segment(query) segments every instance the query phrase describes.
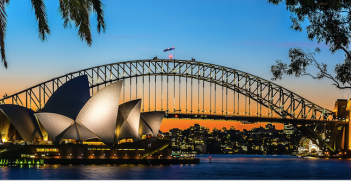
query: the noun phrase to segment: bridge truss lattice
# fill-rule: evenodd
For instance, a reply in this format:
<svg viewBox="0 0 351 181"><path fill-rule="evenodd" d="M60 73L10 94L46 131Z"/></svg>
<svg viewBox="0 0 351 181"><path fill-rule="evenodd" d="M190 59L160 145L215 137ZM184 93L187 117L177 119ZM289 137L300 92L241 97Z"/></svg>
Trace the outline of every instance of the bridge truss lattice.
<svg viewBox="0 0 351 181"><path fill-rule="evenodd" d="M102 88L115 81L124 80L123 93L123 102L136 98L143 98L142 112L158 110L163 110L170 114L196 114L230 116L267 117L286 119L313 120L318 121L333 121L332 111L319 106L291 91L274 83L256 76L234 69L226 67L202 62L182 60L156 59L151 60L142 60L122 62L98 66L70 73L60 76L39 84L17 93L0 99L0 104L17 104L37 111L43 108L45 104L52 94L64 83L75 77L83 75L87 75L89 79L90 89L92 95L97 92ZM263 113L262 109L267 109L266 114Z"/></svg>

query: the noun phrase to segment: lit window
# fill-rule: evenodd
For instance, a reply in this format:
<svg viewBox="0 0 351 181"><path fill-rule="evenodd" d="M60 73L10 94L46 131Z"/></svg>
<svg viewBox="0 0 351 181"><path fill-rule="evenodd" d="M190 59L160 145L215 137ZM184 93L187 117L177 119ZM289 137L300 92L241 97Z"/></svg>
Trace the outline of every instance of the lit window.
<svg viewBox="0 0 351 181"><path fill-rule="evenodd" d="M36 151L39 152L58 152L58 149L56 148L36 148Z"/></svg>

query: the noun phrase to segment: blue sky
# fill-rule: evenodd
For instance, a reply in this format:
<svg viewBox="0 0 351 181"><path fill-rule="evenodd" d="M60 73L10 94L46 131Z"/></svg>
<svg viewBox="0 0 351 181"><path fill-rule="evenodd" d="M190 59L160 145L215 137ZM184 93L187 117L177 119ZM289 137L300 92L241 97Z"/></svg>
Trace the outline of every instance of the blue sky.
<svg viewBox="0 0 351 181"><path fill-rule="evenodd" d="M33 9L29 0L11 1L7 8L8 18L8 26L6 40L6 52L9 68L0 67L0 92L2 96L5 92L9 95L39 83L70 72L99 65L117 62L141 59L150 59L156 55L160 58L167 58L169 54L161 51L166 48L176 46L176 59L188 60L192 57L199 61L221 65L240 70L266 79L271 80L270 67L278 59L288 62L287 54L290 47L297 47L313 50L317 46L321 48L322 52L316 56L317 60L328 64L331 74L336 63L342 63L344 55L341 51L331 55L325 45L319 45L307 39L307 32L298 32L291 30L290 14L284 5L277 6L269 4L264 0L244 0L222 1L206 0L148 1L136 0L102 1L105 5L107 29L105 34L97 34L95 15L91 19L93 43L91 47L80 40L75 29L64 29L62 20L58 12L59 0L46 1L51 34L46 42L41 42L38 38L37 26ZM316 81L308 77L299 78L287 77L277 83L326 108L332 109L337 98L347 98L348 92L343 92L333 87L331 81L327 80Z"/></svg>

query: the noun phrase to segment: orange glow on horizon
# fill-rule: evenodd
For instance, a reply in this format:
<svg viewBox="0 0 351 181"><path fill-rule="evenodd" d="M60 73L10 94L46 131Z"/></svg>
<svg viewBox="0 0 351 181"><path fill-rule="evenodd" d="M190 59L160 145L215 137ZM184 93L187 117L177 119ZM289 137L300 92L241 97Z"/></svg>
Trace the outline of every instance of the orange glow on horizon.
<svg viewBox="0 0 351 181"><path fill-rule="evenodd" d="M251 130L252 128L265 127L266 124L267 126L267 123L262 123L244 124L240 123L242 122L230 121L224 121L204 120L200 120L180 119L163 119L160 129L163 132L167 132L171 129L176 128L184 130L195 124L199 124L201 126L208 127L211 132L214 127L218 129L223 129L221 128L225 127L229 130L231 126L234 126L236 130L240 130L241 131L244 129ZM274 127L279 130L284 129L284 125L279 123L271 123L276 126Z"/></svg>

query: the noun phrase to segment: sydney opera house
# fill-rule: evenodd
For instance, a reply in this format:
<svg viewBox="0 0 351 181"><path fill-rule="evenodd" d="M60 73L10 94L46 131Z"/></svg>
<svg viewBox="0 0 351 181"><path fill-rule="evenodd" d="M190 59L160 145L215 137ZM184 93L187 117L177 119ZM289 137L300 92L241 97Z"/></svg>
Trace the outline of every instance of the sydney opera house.
<svg viewBox="0 0 351 181"><path fill-rule="evenodd" d="M57 89L51 96L45 105L44 108L37 112L18 105L0 105L0 127L1 135L0 158L22 158L43 159L49 162L55 162L52 160L105 160L132 159L171 159L171 152L168 140L163 140L161 135L159 135L159 129L165 112L152 112L140 113L141 99L133 100L119 105L122 85L122 81L114 82L99 91L92 96L90 96L88 77L84 75L70 80Z"/></svg>

